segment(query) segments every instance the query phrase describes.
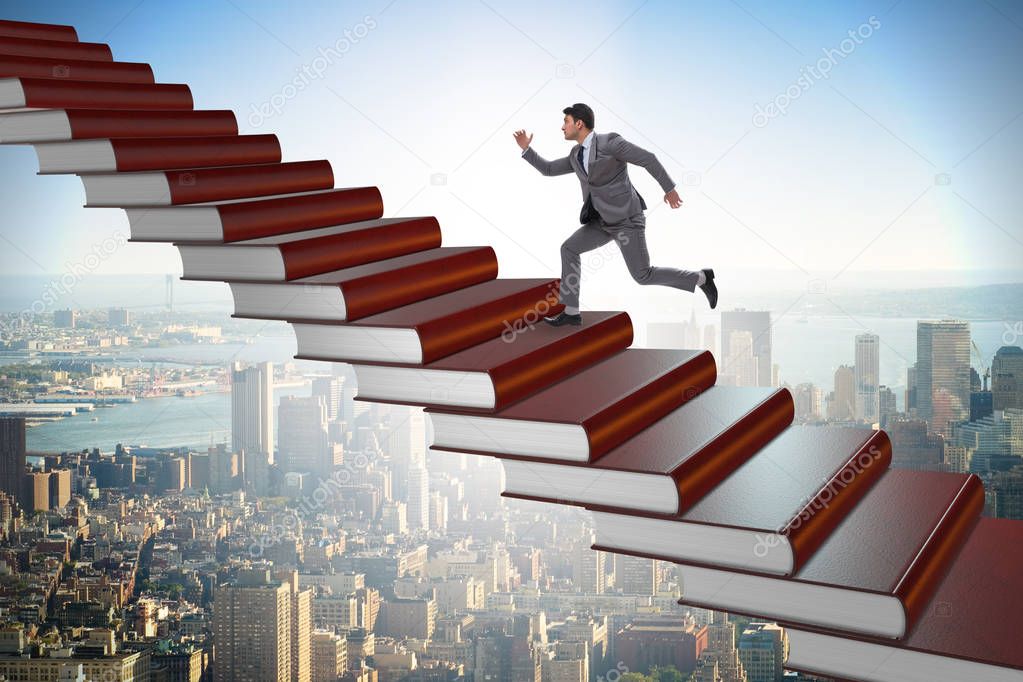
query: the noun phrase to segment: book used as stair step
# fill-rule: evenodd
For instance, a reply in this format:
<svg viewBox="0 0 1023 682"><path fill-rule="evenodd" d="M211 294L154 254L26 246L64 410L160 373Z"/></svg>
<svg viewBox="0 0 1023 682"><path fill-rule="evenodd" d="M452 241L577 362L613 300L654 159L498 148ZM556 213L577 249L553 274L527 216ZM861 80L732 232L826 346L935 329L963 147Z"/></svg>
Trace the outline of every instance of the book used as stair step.
<svg viewBox="0 0 1023 682"><path fill-rule="evenodd" d="M593 461L712 386L716 379L716 364L708 351L665 349L625 349L501 411L491 414L482 414L443 408L426 408L434 429L433 449L499 456L517 455L558 460Z"/></svg>
<svg viewBox="0 0 1023 682"><path fill-rule="evenodd" d="M231 200L184 206L147 208L126 208L132 241L161 242L232 242L380 218L384 214L381 193L375 186L336 189L254 199Z"/></svg>
<svg viewBox="0 0 1023 682"><path fill-rule="evenodd" d="M9 20L0 20L0 36L33 39L41 39L66 42L73 42L78 40L77 31L73 26L68 25L50 24Z"/></svg>
<svg viewBox="0 0 1023 682"><path fill-rule="evenodd" d="M343 250L353 260L351 267L287 282L229 282L235 305L235 318L325 321L354 321L371 315L494 279L499 271L496 255L490 246L432 248L392 258L378 259L377 255L396 248L403 242L399 237L389 237L385 230L378 228L366 233L375 240L357 244L359 233L348 233L354 239L350 247Z"/></svg>
<svg viewBox="0 0 1023 682"><path fill-rule="evenodd" d="M723 458L712 450L706 464L690 458L681 462L689 470L675 474L681 506L677 516L666 516L649 501L617 494L601 473L613 463L622 468L640 468L654 472L671 471L681 445L692 441L698 434L689 434L663 426L670 416L596 462L586 506L593 511L596 550L615 551L624 548L687 563L790 576L802 568L822 543L888 469L893 451L886 433L865 428L827 428L791 424L744 461L727 452ZM506 462L507 489L518 484L513 471ZM714 391L763 390L746 388L716 387L707 390L708 398ZM699 425L713 433L714 426ZM557 474L545 474L548 481ZM656 465L643 466L649 460Z"/></svg>
<svg viewBox="0 0 1023 682"><path fill-rule="evenodd" d="M75 60L8 55L0 53L0 78L16 77L37 78L68 79L84 81L99 81L129 83L154 83L155 80L151 65L143 63L84 60Z"/></svg>
<svg viewBox="0 0 1023 682"><path fill-rule="evenodd" d="M498 337L422 366L352 365L357 377L358 400L428 406L448 406L489 410L502 409L527 396L569 376L594 363L628 347L634 338L630 317L624 312L587 311L581 326L555 327L545 324L534 325L523 330L512 338Z"/></svg>
<svg viewBox="0 0 1023 682"><path fill-rule="evenodd" d="M22 108L43 109L98 109L191 110L194 105L189 86L181 84L155 84L121 83L31 78L0 78L0 109L18 109Z"/></svg>
<svg viewBox="0 0 1023 682"><path fill-rule="evenodd" d="M222 244L176 243L183 265L183 279L203 281L261 281L274 282L291 281L379 260L439 247L442 239L439 223L434 216L426 217L390 218L356 222Z"/></svg>
<svg viewBox="0 0 1023 682"><path fill-rule="evenodd" d="M924 471L890 469L838 526L801 570L789 578L752 574L746 571L717 569L678 563L683 595L681 604L775 620L779 624L821 631L857 633L879 638L904 639L911 631L981 515L984 503L984 489L978 476ZM772 491L765 487L760 493L765 500ZM633 553L625 548L616 551Z"/></svg>
<svg viewBox="0 0 1023 682"><path fill-rule="evenodd" d="M239 131L234 113L228 110L178 110L170 111L59 109L54 110L8 113L0 113L0 144L20 144L42 142L60 142L100 138L133 138L211 136L234 135Z"/></svg>
<svg viewBox="0 0 1023 682"><path fill-rule="evenodd" d="M558 279L496 279L346 323L315 323L293 322L298 348L297 358L342 362L426 364L479 343L501 336L506 329L518 325L548 311L559 312L563 307L557 300Z"/></svg>
<svg viewBox="0 0 1023 682"><path fill-rule="evenodd" d="M593 462L552 462L506 458L503 462L506 478L503 496L584 506L593 509L670 517L682 513L792 423L794 407L790 392L783 388L711 386ZM648 519L638 516L622 516L622 525L643 528Z"/></svg>
<svg viewBox="0 0 1023 682"><path fill-rule="evenodd" d="M330 163L325 160L209 168L197 168L156 172L89 174L81 176L88 207L126 207L179 205L276 195L302 193L333 188L334 176Z"/></svg>
<svg viewBox="0 0 1023 682"><path fill-rule="evenodd" d="M92 43L7 36L0 36L0 53L10 55L62 59L73 59L103 61L112 61L113 57L109 45L101 43Z"/></svg>
<svg viewBox="0 0 1023 682"><path fill-rule="evenodd" d="M102 173L173 170L280 163L282 156L280 142L275 134L257 135L227 135L198 137L98 139L63 142L39 143L34 145L39 163L39 174Z"/></svg>
<svg viewBox="0 0 1023 682"><path fill-rule="evenodd" d="M981 518L933 596L911 635L901 643L846 636L840 637L798 628L787 628L790 647L786 667L806 673L873 682L896 680L900 682L1023 682L1023 653L1017 623L1023 607L1023 525L1017 520Z"/></svg>

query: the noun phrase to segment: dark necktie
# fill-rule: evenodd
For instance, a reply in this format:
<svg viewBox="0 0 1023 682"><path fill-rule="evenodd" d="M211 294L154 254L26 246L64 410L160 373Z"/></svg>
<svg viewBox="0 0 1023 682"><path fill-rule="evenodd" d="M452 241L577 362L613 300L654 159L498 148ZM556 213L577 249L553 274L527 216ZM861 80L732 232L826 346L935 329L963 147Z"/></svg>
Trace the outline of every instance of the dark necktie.
<svg viewBox="0 0 1023 682"><path fill-rule="evenodd" d="M583 170L584 174L587 174L583 159L584 157L584 147L580 146L578 153L578 162L581 169Z"/></svg>

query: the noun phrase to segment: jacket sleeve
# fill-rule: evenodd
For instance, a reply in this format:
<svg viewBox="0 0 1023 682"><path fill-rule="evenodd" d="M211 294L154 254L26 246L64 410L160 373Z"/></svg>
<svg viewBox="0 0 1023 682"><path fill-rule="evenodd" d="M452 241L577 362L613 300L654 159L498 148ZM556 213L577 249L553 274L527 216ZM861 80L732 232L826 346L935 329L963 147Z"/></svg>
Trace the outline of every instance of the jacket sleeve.
<svg viewBox="0 0 1023 682"><path fill-rule="evenodd" d="M608 143L609 150L614 158L623 161L644 167L658 183L666 194L674 188L675 184L654 154L629 142L616 133L611 133Z"/></svg>
<svg viewBox="0 0 1023 682"><path fill-rule="evenodd" d="M530 146L522 153L522 157L542 174L548 176L562 175L574 172L568 156L553 161L549 161L539 156L533 148Z"/></svg>

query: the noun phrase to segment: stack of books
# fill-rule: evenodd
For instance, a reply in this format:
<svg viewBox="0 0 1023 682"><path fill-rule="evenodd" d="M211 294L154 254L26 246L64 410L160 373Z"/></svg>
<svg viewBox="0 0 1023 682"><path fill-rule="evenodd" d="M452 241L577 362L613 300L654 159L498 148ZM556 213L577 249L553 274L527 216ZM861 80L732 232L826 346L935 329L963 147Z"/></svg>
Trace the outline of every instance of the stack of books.
<svg viewBox="0 0 1023 682"><path fill-rule="evenodd" d="M503 495L591 509L598 549L676 562L683 576L683 603L775 620L789 628L789 668L814 674L873 681L1023 680L1023 652L1011 624L1023 608L1023 527L1019 522L981 518L985 491L973 475L891 470L891 443L883 430L793 425L793 398L786 389L721 387L712 355L702 350L632 348L633 328L626 311L585 311L582 326L551 328L539 317L560 312L557 278L499 279L496 253L487 245L441 246L441 226L435 217L385 218L381 192L375 187L336 188L329 161L282 162L280 143L274 135L240 135L231 111L196 110L187 85L157 83L149 65L116 62L108 45L82 42L74 28L0 20L0 144L34 144L43 174L78 174L85 186L88 206L126 209L133 240L176 244L186 279L228 281L239 317L289 320L295 329L300 357L353 364L361 399L425 406L435 431L433 449L500 458L508 478Z"/></svg>

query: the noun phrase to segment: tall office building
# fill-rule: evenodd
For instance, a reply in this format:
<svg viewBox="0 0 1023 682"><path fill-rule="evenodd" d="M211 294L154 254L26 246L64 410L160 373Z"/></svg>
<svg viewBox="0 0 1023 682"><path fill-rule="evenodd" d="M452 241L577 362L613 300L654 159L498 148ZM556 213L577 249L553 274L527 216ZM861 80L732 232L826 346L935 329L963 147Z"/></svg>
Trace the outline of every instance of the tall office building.
<svg viewBox="0 0 1023 682"><path fill-rule="evenodd" d="M758 386L758 361L753 351L753 341L752 332L745 330L735 330L729 335L727 343L722 345L722 352L728 364L729 371L722 374L720 384L725 385L747 387Z"/></svg>
<svg viewBox="0 0 1023 682"><path fill-rule="evenodd" d="M601 594L605 592L606 584L606 553L598 550L594 550L590 548L593 541L592 537L577 545L573 553L572 562L572 575L574 586L578 592L586 594Z"/></svg>
<svg viewBox="0 0 1023 682"><path fill-rule="evenodd" d="M0 489L15 499L20 501L24 499L24 487L26 460L26 429L24 417L0 417Z"/></svg>
<svg viewBox="0 0 1023 682"><path fill-rule="evenodd" d="M727 613L713 611L712 620L707 626L707 645L700 657L697 666L697 682L747 682L746 672L739 656L735 641L735 625L729 621Z"/></svg>
<svg viewBox="0 0 1023 682"><path fill-rule="evenodd" d="M213 608L213 628L216 656L214 667L214 681L219 682L248 682L255 680L270 682L290 682L292 678L291 642L292 622L291 588L288 584L271 580L269 570L253 570L241 571L233 583L218 585L215 590Z"/></svg>
<svg viewBox="0 0 1023 682"><path fill-rule="evenodd" d="M749 332L751 343L750 352L755 359L756 369L756 383L751 385L764 386L771 386L772 374L772 331L769 311L750 311L740 308L735 310L721 312L721 374L737 374L731 367L733 360L730 356L731 340L732 335L738 332Z"/></svg>
<svg viewBox="0 0 1023 682"><path fill-rule="evenodd" d="M335 376L324 376L313 379L311 387L311 395L322 397L327 411L327 417L328 421L333 422L337 420L342 413L342 402L343 388L345 381L343 377Z"/></svg>
<svg viewBox="0 0 1023 682"><path fill-rule="evenodd" d="M111 308L108 312L108 324L111 326L129 326L131 323L131 316L130 311L124 308Z"/></svg>
<svg viewBox="0 0 1023 682"><path fill-rule="evenodd" d="M969 417L970 395L970 338L969 323L955 320L917 321L916 399L919 418L928 422L931 431L943 435L950 434L950 422L966 421Z"/></svg>
<svg viewBox="0 0 1023 682"><path fill-rule="evenodd" d="M855 395L855 419L872 424L878 422L880 417L879 394L879 350L880 344L878 335L870 333L865 333L855 336L855 356L854 373Z"/></svg>
<svg viewBox="0 0 1023 682"><path fill-rule="evenodd" d="M759 623L750 623L740 636L738 646L739 657L745 670L748 682L782 682L784 673L783 665L788 653L788 640L784 630L775 624Z"/></svg>
<svg viewBox="0 0 1023 682"><path fill-rule="evenodd" d="M851 367L844 365L837 368L834 374L834 391L828 396L827 405L827 419L842 421L853 419L855 415L855 370Z"/></svg>
<svg viewBox="0 0 1023 682"><path fill-rule="evenodd" d="M280 399L278 410L278 429L277 462L285 472L307 472L322 476L329 475L328 456L329 443L328 434L328 411L322 396L311 396L305 397L285 396Z"/></svg>
<svg viewBox="0 0 1023 682"><path fill-rule="evenodd" d="M248 455L262 455L268 463L273 463L273 374L272 363L264 362L252 367L243 368L240 362L234 364L232 374L232 451L244 450Z"/></svg>
<svg viewBox="0 0 1023 682"><path fill-rule="evenodd" d="M883 429L889 418L897 414L897 406L895 393L888 387L883 385L879 387L878 401L879 409L879 423Z"/></svg>
<svg viewBox="0 0 1023 682"><path fill-rule="evenodd" d="M77 321L77 311L72 309L64 309L60 310L55 310L53 314L53 319L54 327L59 328L75 328Z"/></svg>
<svg viewBox="0 0 1023 682"><path fill-rule="evenodd" d="M621 554L612 555L615 565L615 576L616 584L625 594L644 595L654 595L656 586L656 562L652 559Z"/></svg>
<svg viewBox="0 0 1023 682"><path fill-rule="evenodd" d="M430 506L429 501L429 475L427 469L422 466L413 466L408 473L407 519L410 530L428 530L430 526L429 519Z"/></svg>
<svg viewBox="0 0 1023 682"><path fill-rule="evenodd" d="M1009 408L1023 408L1023 348L1016 346L1003 346L996 353L992 361L990 370L991 376L992 410L1003 410Z"/></svg>

